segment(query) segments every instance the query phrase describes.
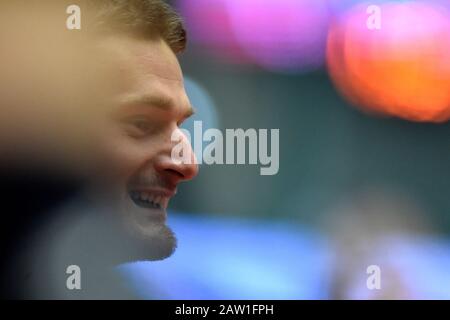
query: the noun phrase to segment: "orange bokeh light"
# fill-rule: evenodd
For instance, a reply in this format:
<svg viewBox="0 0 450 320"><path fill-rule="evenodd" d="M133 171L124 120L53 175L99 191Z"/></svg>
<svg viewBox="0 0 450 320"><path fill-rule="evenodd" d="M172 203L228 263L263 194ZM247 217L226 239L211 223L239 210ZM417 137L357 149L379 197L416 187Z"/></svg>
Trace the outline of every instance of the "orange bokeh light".
<svg viewBox="0 0 450 320"><path fill-rule="evenodd" d="M333 22L329 33L327 47L327 62L331 77L340 92L354 104L369 112L399 117L407 120L420 121L441 122L450 119L450 16L446 8L433 4L422 2L404 2L380 4L381 29L369 29L366 23L369 15L366 11L369 4L355 6Z"/></svg>

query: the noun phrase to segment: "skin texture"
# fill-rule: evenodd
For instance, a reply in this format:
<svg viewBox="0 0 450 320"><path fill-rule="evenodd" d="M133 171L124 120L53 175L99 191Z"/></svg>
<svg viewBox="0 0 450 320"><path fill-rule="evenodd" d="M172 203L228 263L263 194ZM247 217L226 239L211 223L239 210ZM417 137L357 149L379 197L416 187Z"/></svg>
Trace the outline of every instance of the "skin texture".
<svg viewBox="0 0 450 320"><path fill-rule="evenodd" d="M94 179L89 191L94 201L105 206L110 218L118 222L120 230L124 232L125 238L130 239L136 248L134 256L124 260L149 260L162 259L172 254L176 246L176 240L173 233L166 225L166 210L170 198L175 195L178 183L194 178L198 172L197 161L188 140L179 132L187 146L184 150L189 150L192 164L176 164L171 157L172 148L179 142L170 140L172 135L186 118L192 115L193 111L184 88L182 72L176 56L165 42L159 38L154 40L133 38L128 35L116 35L100 39L98 43L99 56L106 59L102 62L106 68L111 68L109 104L104 116L98 126L99 165L92 175ZM159 197L162 208L154 209L137 205L130 196L131 192L138 194L144 193L155 199Z"/></svg>

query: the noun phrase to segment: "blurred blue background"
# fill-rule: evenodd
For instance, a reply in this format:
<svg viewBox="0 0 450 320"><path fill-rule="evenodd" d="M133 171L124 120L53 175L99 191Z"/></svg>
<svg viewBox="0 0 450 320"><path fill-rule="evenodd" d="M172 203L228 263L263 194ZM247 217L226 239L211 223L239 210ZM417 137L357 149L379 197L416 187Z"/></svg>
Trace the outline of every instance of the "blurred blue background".
<svg viewBox="0 0 450 320"><path fill-rule="evenodd" d="M122 272L132 280L133 286L143 298L194 299L295 299L450 298L450 169L450 123L420 123L366 114L353 107L335 88L327 72L325 58L327 30L332 19L358 1L284 0L263 1L243 0L181 0L172 2L185 18L190 42L187 51L181 57L188 95L198 112L185 126L190 129L194 120L202 120L207 128L280 128L280 170L276 176L260 176L258 166L201 165L198 178L180 188L168 219L179 240L179 247L172 257L164 261L135 263L121 267ZM382 290L369 291L366 286L366 268L374 263L382 269Z"/></svg>

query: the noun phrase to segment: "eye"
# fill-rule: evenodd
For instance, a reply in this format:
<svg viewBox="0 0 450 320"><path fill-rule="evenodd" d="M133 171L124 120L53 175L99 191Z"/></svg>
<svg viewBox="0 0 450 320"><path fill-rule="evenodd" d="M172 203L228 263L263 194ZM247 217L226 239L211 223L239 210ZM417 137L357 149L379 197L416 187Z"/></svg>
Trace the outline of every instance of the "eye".
<svg viewBox="0 0 450 320"><path fill-rule="evenodd" d="M137 137L142 137L147 135L151 133L155 129L155 125L146 117L140 116L134 116L136 117L132 117L125 119L125 123L127 132L132 136Z"/></svg>
<svg viewBox="0 0 450 320"><path fill-rule="evenodd" d="M135 119L130 122L135 126L135 127L142 131L147 131L151 129L151 124L145 119Z"/></svg>

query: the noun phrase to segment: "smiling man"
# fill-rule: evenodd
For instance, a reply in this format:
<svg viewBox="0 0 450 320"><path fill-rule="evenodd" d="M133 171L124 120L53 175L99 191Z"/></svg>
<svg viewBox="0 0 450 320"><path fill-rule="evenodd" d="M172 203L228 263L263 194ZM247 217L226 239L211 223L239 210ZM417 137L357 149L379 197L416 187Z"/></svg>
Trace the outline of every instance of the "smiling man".
<svg viewBox="0 0 450 320"><path fill-rule="evenodd" d="M109 75L107 105L103 119L98 125L98 165L92 173L88 193L92 202L105 208L106 216L122 235L122 242L131 244L128 249L113 255L118 262L140 260L157 260L170 256L176 247L175 236L166 224L167 209L171 198L175 195L179 183L193 178L198 170L194 153L189 145L185 148L190 152L191 164L179 164L170 157L175 143L170 139L184 121L194 113L185 91L182 72L176 55L184 50L186 43L186 34L179 16L162 0L128 1L86 1L86 10L80 5L82 12L87 11L87 29L102 71ZM185 138L183 143L190 144Z"/></svg>
<svg viewBox="0 0 450 320"><path fill-rule="evenodd" d="M15 296L29 298L121 298L130 297L112 269L122 263L146 260L159 260L169 257L176 249L176 236L166 224L168 203L176 193L178 184L194 178L198 171L194 153L187 139L182 140L192 160L189 164L178 164L171 157L173 147L181 142L171 141L172 135L194 111L184 90L183 75L176 55L185 49L186 34L180 18L171 7L161 0L81 0L76 2L81 10L81 30L66 31L69 43L72 37L82 44L81 52L86 63L74 64L74 73L85 84L95 77L95 86L80 85L77 101L85 101L96 113L89 112L75 119L95 123L95 130L89 133L86 153L70 161L83 160L83 185L80 194L51 214L34 218L40 221L40 227L30 231L28 241L18 252L8 281L21 290ZM64 16L63 2L47 0ZM62 132L55 132L52 136L64 139ZM71 270L81 270L80 275L71 274ZM66 78L73 75L69 72L65 72ZM79 284L71 286L71 280ZM55 21L65 21L57 17ZM77 110L65 110L70 113Z"/></svg>
<svg viewBox="0 0 450 320"><path fill-rule="evenodd" d="M137 26L135 30L106 35L98 41L98 51L107 61L107 65L113 66L111 77L115 79L110 98L110 108L107 112L104 123L99 124L100 139L99 144L99 153L102 157L97 173L93 173L94 187L89 191L109 204L115 203L112 210L117 214L129 232L136 237L144 241L148 239L150 250L140 258L159 259L169 256L175 247L175 239L166 225L166 212L170 199L175 195L177 186L180 182L192 179L198 173L194 153L190 152L191 164L179 164L172 160L171 153L174 143L171 139L173 132L177 130L184 120L194 113L184 88L182 72L175 54L182 50L185 44L185 34L180 21L173 11L159 1L147 1L150 7L141 13L149 15L140 19L156 23L155 31L148 25ZM146 29L138 30L143 27L148 28L148 36L144 33ZM158 10L165 14L157 14ZM185 138L184 143L190 143ZM189 144L187 150L192 150ZM156 27L161 29L159 34Z"/></svg>

